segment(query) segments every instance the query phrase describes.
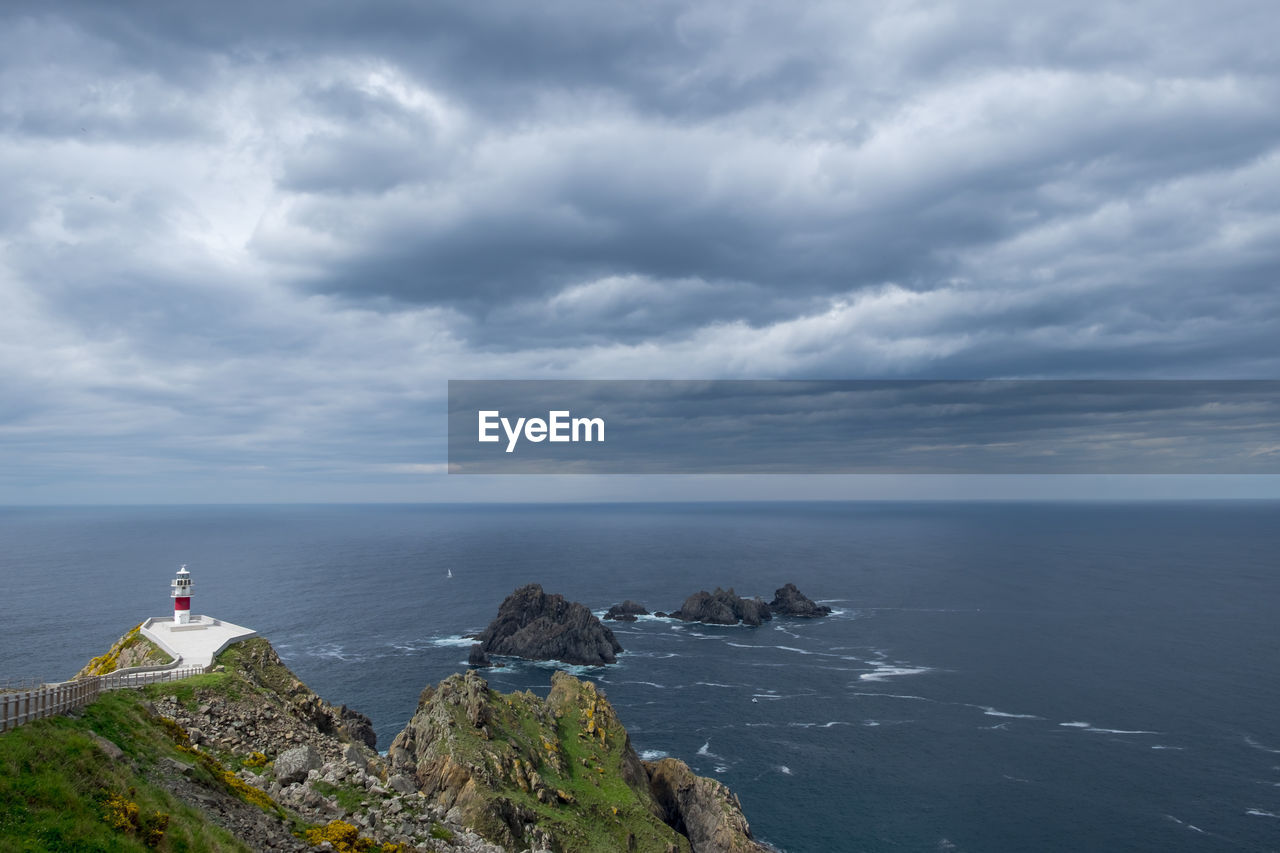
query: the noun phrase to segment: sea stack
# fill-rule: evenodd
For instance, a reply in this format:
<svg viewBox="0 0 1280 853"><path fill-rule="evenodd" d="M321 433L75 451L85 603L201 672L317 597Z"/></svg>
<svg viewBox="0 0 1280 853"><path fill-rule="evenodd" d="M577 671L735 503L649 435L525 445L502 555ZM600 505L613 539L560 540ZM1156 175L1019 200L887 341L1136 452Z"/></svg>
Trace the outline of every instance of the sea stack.
<svg viewBox="0 0 1280 853"><path fill-rule="evenodd" d="M566 600L562 595L545 593L539 584L530 584L516 590L502 602L497 616L476 639L481 654L519 657L532 660L558 660L569 664L598 665L615 663L617 654L623 650L611 631L584 605ZM481 660L473 647L472 660Z"/></svg>

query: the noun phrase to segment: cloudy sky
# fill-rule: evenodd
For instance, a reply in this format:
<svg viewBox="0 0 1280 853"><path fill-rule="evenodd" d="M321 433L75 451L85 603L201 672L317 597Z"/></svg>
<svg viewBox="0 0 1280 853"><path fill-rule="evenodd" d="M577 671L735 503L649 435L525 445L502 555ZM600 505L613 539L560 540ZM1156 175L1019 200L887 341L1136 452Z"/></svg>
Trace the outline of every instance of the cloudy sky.
<svg viewBox="0 0 1280 853"><path fill-rule="evenodd" d="M1280 15L1269 2L1029 3L886 3L318 2L128 3L14 3L0 17L0 503L249 500L427 500L530 495L528 480L443 477L446 380L466 378L1273 378L1280 376ZM566 478L535 487L559 497L661 496L654 483ZM843 488L894 492L896 482L830 485L798 480L769 480L761 493L826 497ZM675 485L680 495L744 491L713 479ZM1189 494L1260 489L1247 486L1187 480Z"/></svg>

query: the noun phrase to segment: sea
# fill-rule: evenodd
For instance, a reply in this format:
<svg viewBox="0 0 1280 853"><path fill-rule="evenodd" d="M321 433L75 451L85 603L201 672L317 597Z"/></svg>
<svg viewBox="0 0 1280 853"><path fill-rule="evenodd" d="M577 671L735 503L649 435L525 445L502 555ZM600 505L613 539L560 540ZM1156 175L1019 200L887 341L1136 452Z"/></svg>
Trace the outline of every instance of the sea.
<svg viewBox="0 0 1280 853"><path fill-rule="evenodd" d="M201 506L0 509L0 681L66 678L142 618L169 612L168 581L183 563L194 578L193 610L260 631L301 678L324 697L370 715L383 750L413 713L421 689L465 668L470 635L484 628L508 593L531 581L600 612L628 597L654 609L675 610L689 593L720 586L767 599L786 581L834 609L827 619L776 619L759 627L717 627L650 618L612 626L625 651L615 666L564 668L604 689L643 757L675 756L735 791L757 837L788 853L828 851L1280 851L1280 504L1269 502L1051 503L914 502L529 505ZM555 664L519 662L485 674L496 689L547 691Z"/></svg>

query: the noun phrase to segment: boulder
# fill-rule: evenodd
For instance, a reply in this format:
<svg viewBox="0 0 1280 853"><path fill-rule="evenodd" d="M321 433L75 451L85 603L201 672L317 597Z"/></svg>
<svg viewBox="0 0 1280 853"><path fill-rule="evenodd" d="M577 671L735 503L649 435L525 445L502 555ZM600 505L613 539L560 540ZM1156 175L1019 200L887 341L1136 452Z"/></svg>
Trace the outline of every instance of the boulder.
<svg viewBox="0 0 1280 853"><path fill-rule="evenodd" d="M683 621L725 625L734 625L740 622L748 625L757 626L772 618L771 607L760 598L744 599L737 595L732 588L727 591L717 587L713 594L703 590L688 597L679 610L672 612L669 616Z"/></svg>
<svg viewBox="0 0 1280 853"><path fill-rule="evenodd" d="M305 781L309 772L322 766L321 758L309 745L305 745L284 751L275 759L274 772L277 781L284 786Z"/></svg>
<svg viewBox="0 0 1280 853"><path fill-rule="evenodd" d="M831 611L830 607L817 604L802 593L798 589L793 583L789 583L776 590L774 600L768 605L774 612L780 615L805 618L814 618L828 615Z"/></svg>
<svg viewBox="0 0 1280 853"><path fill-rule="evenodd" d="M642 605L634 601L628 599L620 604L616 604L610 607L603 617L605 620L626 621L635 621L637 616L642 615L649 615L649 611Z"/></svg>
<svg viewBox="0 0 1280 853"><path fill-rule="evenodd" d="M559 594L546 594L538 584L531 584L518 589L504 600L495 619L477 638L481 651L487 655L507 655L533 660L557 660L572 664L595 665L614 663L622 647L613 634L585 605L569 601Z"/></svg>

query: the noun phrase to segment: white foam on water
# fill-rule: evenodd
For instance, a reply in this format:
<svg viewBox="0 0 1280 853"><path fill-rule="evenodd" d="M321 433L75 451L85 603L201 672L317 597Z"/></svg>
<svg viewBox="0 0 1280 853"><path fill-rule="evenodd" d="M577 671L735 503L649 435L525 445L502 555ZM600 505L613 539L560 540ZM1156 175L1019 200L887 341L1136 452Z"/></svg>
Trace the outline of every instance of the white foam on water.
<svg viewBox="0 0 1280 853"><path fill-rule="evenodd" d="M1161 732L1142 730L1121 730L1090 727L1084 730L1093 733L1115 734L1122 735L1154 735L1161 734Z"/></svg>
<svg viewBox="0 0 1280 853"><path fill-rule="evenodd" d="M368 657L348 652L341 644L332 643L313 646L303 652L309 656L346 662L362 662Z"/></svg>
<svg viewBox="0 0 1280 853"><path fill-rule="evenodd" d="M1092 733L1127 735L1154 735L1161 734L1160 732L1144 730L1121 730L1095 727L1093 724L1086 722L1075 721L1069 722L1059 723L1060 726L1080 729Z"/></svg>
<svg viewBox="0 0 1280 853"><path fill-rule="evenodd" d="M469 647L477 641L472 637L466 637L455 635L451 636L432 638L427 641L432 645L438 647Z"/></svg>
<svg viewBox="0 0 1280 853"><path fill-rule="evenodd" d="M781 773L785 775L793 775L792 770L788 767L784 765L779 765L778 768Z"/></svg>
<svg viewBox="0 0 1280 853"><path fill-rule="evenodd" d="M989 706L974 706L983 710L984 715L1003 718L1026 719L1043 719L1037 715L1025 714L1019 714L1001 711Z"/></svg>
<svg viewBox="0 0 1280 853"><path fill-rule="evenodd" d="M711 682L699 681L694 683L697 685L720 688L733 688L742 685L734 685Z"/></svg>
<svg viewBox="0 0 1280 853"><path fill-rule="evenodd" d="M669 753L662 750L651 749L647 750L644 750L639 753L639 757L643 760L648 761L656 761L669 756Z"/></svg>
<svg viewBox="0 0 1280 853"><path fill-rule="evenodd" d="M903 700L910 700L932 702L936 702L937 700L919 696L902 694L897 694L873 692L858 692L854 691L849 695L859 696L874 697L891 698Z"/></svg>
<svg viewBox="0 0 1280 853"><path fill-rule="evenodd" d="M863 725L867 727L877 727L882 724L878 721L870 720L868 721L864 721Z"/></svg>
<svg viewBox="0 0 1280 853"><path fill-rule="evenodd" d="M1186 823L1171 815L1166 814L1165 817L1173 822L1190 830L1202 834L1207 834L1205 830L1201 829L1197 826Z"/></svg>
<svg viewBox="0 0 1280 853"><path fill-rule="evenodd" d="M718 774L722 774L728 771L729 768L725 766L716 766L713 771Z"/></svg>
<svg viewBox="0 0 1280 853"><path fill-rule="evenodd" d="M838 725L849 725L849 723L842 721L830 721L825 723L809 722L793 722L787 723L787 727L814 728L831 728Z"/></svg>
<svg viewBox="0 0 1280 853"><path fill-rule="evenodd" d="M1245 813L1248 815L1275 818L1280 818L1280 814L1270 812L1259 809L1248 809Z"/></svg>
<svg viewBox="0 0 1280 853"><path fill-rule="evenodd" d="M708 739L697 751L697 755L713 759L718 762L725 762L727 759L711 751L710 750L710 742ZM720 773L724 771L716 771Z"/></svg>
<svg viewBox="0 0 1280 853"><path fill-rule="evenodd" d="M932 670L927 667L917 667L899 666L877 665L878 669L869 673L864 673L859 676L860 681L875 682L882 682L889 678L926 673Z"/></svg>
<svg viewBox="0 0 1280 853"><path fill-rule="evenodd" d="M1154 745L1149 748L1156 750L1165 750L1182 751L1185 749L1182 747L1163 745Z"/></svg>
<svg viewBox="0 0 1280 853"><path fill-rule="evenodd" d="M619 681L612 683L623 684L633 684L649 686L659 689L667 689L666 685L661 684L649 681Z"/></svg>
<svg viewBox="0 0 1280 853"><path fill-rule="evenodd" d="M1253 748L1266 752L1274 754L1280 754L1280 749L1271 748L1260 743L1255 740L1249 735L1245 735L1244 739L1246 743Z"/></svg>

